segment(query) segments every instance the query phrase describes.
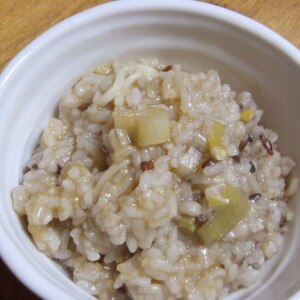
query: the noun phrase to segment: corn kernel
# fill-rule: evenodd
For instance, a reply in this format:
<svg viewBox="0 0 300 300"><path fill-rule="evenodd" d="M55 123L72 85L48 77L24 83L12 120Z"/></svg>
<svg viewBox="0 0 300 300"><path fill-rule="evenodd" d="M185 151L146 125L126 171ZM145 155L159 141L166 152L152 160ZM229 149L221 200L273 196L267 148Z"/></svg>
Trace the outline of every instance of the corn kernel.
<svg viewBox="0 0 300 300"><path fill-rule="evenodd" d="M253 118L255 114L254 110L250 109L249 109L242 111L240 114L240 120L246 123L247 122L248 122Z"/></svg>
<svg viewBox="0 0 300 300"><path fill-rule="evenodd" d="M109 65L101 65L96 68L95 71L96 74L105 75L109 74L112 70L112 69L111 65L107 64Z"/></svg>

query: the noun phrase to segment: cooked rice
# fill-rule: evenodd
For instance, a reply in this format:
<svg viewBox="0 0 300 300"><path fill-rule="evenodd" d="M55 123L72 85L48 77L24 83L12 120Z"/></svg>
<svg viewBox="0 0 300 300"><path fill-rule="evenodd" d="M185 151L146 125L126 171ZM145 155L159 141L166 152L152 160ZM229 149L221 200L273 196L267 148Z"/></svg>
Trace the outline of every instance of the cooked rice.
<svg viewBox="0 0 300 300"><path fill-rule="evenodd" d="M189 73L182 71L180 66L161 66L156 60L136 62L118 62L97 68L91 73L82 77L59 103L59 115L50 120L33 155L27 164L28 170L24 176L22 185L15 188L12 193L14 207L19 215L27 217L29 231L38 248L50 257L69 267L77 284L89 293L101 299L184 299L195 300L220 298L235 290L253 285L259 277L260 270L267 260L278 252L282 246L288 222L292 220L292 214L287 205L288 198L295 194L299 179L293 178L287 186L290 171L296 165L291 158L281 156L277 149L278 134L258 124L263 112L258 109L250 92L235 93L228 84L223 84L216 71ZM250 208L246 217L221 239L208 246L203 245L196 234L188 234L177 225L176 220L181 215L199 218L197 222L204 222L212 216L213 212L207 205L205 198L215 195L222 184L238 187L249 200ZM132 145L126 136L114 128L113 112L122 109L137 111L150 106L157 106L168 111L171 119L171 131L170 140L161 144L142 148ZM213 148L209 160L204 150L215 119L225 126L224 141L226 148L225 154ZM190 157L189 148L196 141L201 150L196 158L196 172L185 168L184 159ZM241 122L241 112L246 109L254 110L254 116L247 122ZM264 145L262 137L266 138L272 146L273 156ZM250 142L240 143L246 140L250 131L252 136ZM205 191L200 189L201 184L207 184Z"/></svg>

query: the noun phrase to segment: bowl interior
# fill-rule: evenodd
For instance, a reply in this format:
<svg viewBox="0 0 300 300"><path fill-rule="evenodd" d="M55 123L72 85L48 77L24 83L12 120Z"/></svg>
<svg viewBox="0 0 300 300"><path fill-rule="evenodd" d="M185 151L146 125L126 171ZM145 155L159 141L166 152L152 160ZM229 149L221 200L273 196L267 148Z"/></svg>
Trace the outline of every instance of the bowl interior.
<svg viewBox="0 0 300 300"><path fill-rule="evenodd" d="M1 172L0 231L4 241L1 251L2 256L16 275L38 294L45 298L84 299L92 298L76 287L65 275L64 271L37 250L23 228L11 205L10 192L22 179L22 169L32 152L43 129L54 112L59 99L79 77L97 65L115 60L130 59L135 60L141 57L155 57L168 64L176 63L191 71L214 69L218 70L223 81L230 84L236 91L247 90L253 93L258 106L265 110L263 123L280 134L279 146L283 154L292 156L300 164L300 145L297 138L299 125L298 115L300 110L299 103L300 86L296 79L300 77L300 54L283 40L263 27L239 15L214 6L187 1L168 4L167 0L154 4L149 2L130 4L125 1L95 8L72 18L53 28L25 49L7 68L2 75L0 94L1 107L0 116L0 136L4 142L0 150ZM297 267L300 260L300 230L300 205L294 200L291 204L295 213L295 220L282 252L269 263L259 286L233 294L227 299L237 299L241 297L249 299L285 299L297 291L300 279ZM299 166L295 171L299 176Z"/></svg>

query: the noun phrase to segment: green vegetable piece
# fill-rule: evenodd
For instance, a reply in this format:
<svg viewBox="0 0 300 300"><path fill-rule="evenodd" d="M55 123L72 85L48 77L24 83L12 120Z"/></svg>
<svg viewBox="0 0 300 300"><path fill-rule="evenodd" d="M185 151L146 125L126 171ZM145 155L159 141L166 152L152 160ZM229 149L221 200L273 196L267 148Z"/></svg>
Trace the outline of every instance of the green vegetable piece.
<svg viewBox="0 0 300 300"><path fill-rule="evenodd" d="M224 205L226 205L229 203L225 201L228 200L223 198L224 197L219 198L215 197L210 197L212 198L207 198L207 202L209 207L213 209L217 209Z"/></svg>
<svg viewBox="0 0 300 300"><path fill-rule="evenodd" d="M232 186L228 185L225 185L221 190L221 197L211 197L207 198L208 206L213 209L217 209L221 207L230 203L234 203L238 202L241 197L243 197L240 191L236 188Z"/></svg>
<svg viewBox="0 0 300 300"><path fill-rule="evenodd" d="M226 186L222 189L221 194L223 198L223 205L215 206L216 210L215 214L211 218L211 219L197 230L197 233L205 245L209 246L211 244L215 241L219 240L227 233L235 227L241 220L245 218L250 207L247 198L242 194L240 190L234 187L230 186Z"/></svg>
<svg viewBox="0 0 300 300"><path fill-rule="evenodd" d="M195 172L196 171L202 156L202 153L197 149L193 146L191 146L185 154L179 159L179 163L178 168L177 170L180 175L185 176L186 176Z"/></svg>

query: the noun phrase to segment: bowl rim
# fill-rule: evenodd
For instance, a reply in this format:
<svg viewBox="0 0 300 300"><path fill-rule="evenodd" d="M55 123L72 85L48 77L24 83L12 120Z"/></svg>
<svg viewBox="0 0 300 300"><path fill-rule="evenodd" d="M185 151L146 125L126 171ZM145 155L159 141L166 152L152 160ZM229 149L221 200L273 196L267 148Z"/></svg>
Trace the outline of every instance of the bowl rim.
<svg viewBox="0 0 300 300"><path fill-rule="evenodd" d="M280 35L264 25L248 17L234 11L212 4L191 0L164 0L156 1L146 0L142 1L136 0L119 0L98 5L78 13L63 20L51 27L33 40L5 65L0 75L0 103L2 100L2 92L5 88L6 82L18 72L18 68L28 59L47 45L49 41L58 37L71 30L96 18L107 17L119 13L123 14L127 11L133 11L140 12L153 9L167 12L171 10L190 12L194 14L200 14L224 21L229 24L239 27L249 33L265 41L286 55L300 68L300 50L295 46ZM0 218L0 234L2 238L0 245L0 255L4 262L19 280L28 287L32 291L41 297L49 299L56 299L63 296L65 300L71 297L59 288L51 284L39 273L34 266L30 265L21 249L18 249L6 231ZM300 298L300 290L289 299L295 300ZM28 272L36 277L33 281L31 276L26 276ZM27 272L21 272L25 268ZM45 289L45 287L51 287L51 289Z"/></svg>
<svg viewBox="0 0 300 300"><path fill-rule="evenodd" d="M0 75L0 87L6 82L5 78L9 76L27 56L31 55L40 48L52 38L56 37L80 23L84 24L86 20L98 16L116 13L123 13L125 9L132 11L156 9L167 10L183 10L195 13L200 13L212 16L224 21L230 24L238 26L244 30L249 32L264 40L289 56L294 62L300 66L300 49L278 33L259 22L247 16L224 7L215 4L207 3L195 0L171 0L163 0L157 1L145 0L141 1L137 0L120 0L116 1L110 0L110 2L103 3L82 11L64 19L43 32L35 38L13 57L4 67Z"/></svg>

